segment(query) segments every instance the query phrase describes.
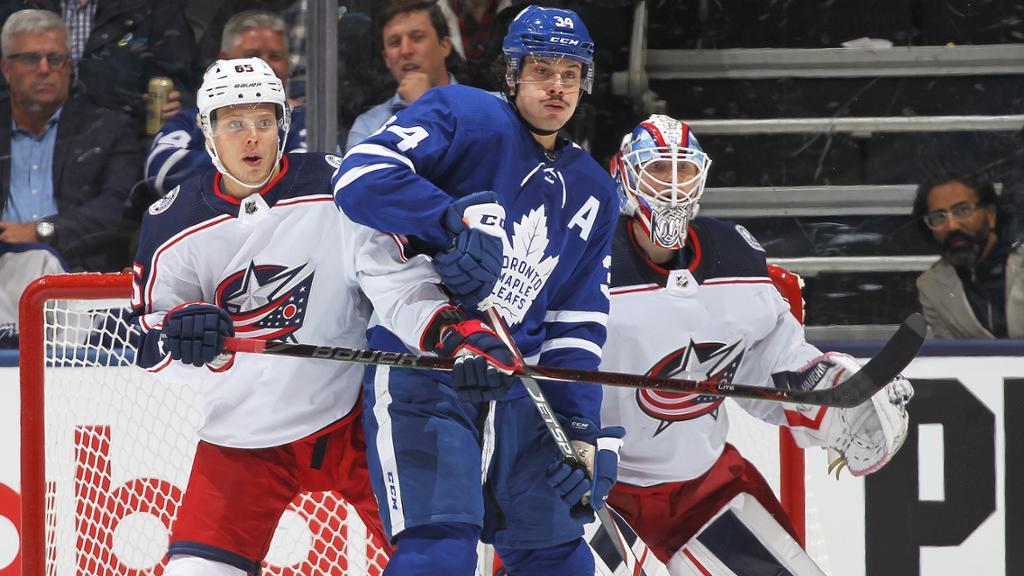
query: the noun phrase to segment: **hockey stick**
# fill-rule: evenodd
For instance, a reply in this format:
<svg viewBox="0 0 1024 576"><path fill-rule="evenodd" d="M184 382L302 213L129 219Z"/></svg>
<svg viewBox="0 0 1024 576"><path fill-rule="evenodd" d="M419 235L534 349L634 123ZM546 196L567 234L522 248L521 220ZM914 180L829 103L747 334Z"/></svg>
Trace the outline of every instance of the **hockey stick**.
<svg viewBox="0 0 1024 576"><path fill-rule="evenodd" d="M818 390L802 388L800 382L788 384L789 388L770 388L730 383L719 379L688 380L610 372L525 365L517 375L549 380L578 382L635 388L649 388L666 391L703 394L726 397L739 397L790 403L846 408L855 407L866 401L894 378L913 360L924 341L926 325L922 316L917 312L907 318L878 354L852 376L833 388ZM374 350L310 345L228 337L225 344L225 351L260 353L417 369L450 371L454 363L453 359ZM808 378L806 385L813 384Z"/></svg>
<svg viewBox="0 0 1024 576"><path fill-rule="evenodd" d="M586 476L590 476L586 466L573 448L564 430L536 380L526 374L519 374L519 378L535 406L549 433L562 455L563 460L573 467L582 470ZM617 532L617 528L605 505L595 511L602 528L615 546L624 564L628 565L628 558L632 558L641 576L646 576L643 566L629 548L628 552ZM517 345L511 336L505 323L497 309L492 306L484 311L492 328L513 354L519 363L526 364ZM576 504L572 509L590 507L584 501Z"/></svg>

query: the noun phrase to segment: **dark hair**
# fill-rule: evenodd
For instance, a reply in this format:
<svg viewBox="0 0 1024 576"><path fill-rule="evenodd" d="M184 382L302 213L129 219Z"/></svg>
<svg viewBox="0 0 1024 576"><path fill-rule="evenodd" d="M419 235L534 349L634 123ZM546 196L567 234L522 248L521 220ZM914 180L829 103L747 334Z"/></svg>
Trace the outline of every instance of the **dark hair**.
<svg viewBox="0 0 1024 576"><path fill-rule="evenodd" d="M920 230L930 242L935 242L931 231L924 222L924 217L927 213L928 207L928 198L932 189L943 184L958 182L971 189L975 192L978 200L978 205L983 207L994 206L998 209L999 198L992 183L987 180L971 175L965 176L948 175L923 182L917 188L913 205L912 216L918 224ZM1000 222L998 218L996 222L998 228Z"/></svg>
<svg viewBox="0 0 1024 576"><path fill-rule="evenodd" d="M439 41L450 36L448 24L441 9L437 4L437 0L391 0L379 11L377 19L377 36L383 42L383 29L392 19L401 14L419 11L426 11L437 34Z"/></svg>

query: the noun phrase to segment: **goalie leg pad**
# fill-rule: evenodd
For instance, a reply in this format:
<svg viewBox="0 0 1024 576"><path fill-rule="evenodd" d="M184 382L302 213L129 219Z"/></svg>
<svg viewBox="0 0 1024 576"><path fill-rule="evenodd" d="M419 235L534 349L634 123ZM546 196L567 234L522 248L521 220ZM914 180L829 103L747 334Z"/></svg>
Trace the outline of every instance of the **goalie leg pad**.
<svg viewBox="0 0 1024 576"><path fill-rule="evenodd" d="M170 559L163 572L164 576L248 576L247 572L236 567L205 558L183 555L174 555Z"/></svg>
<svg viewBox="0 0 1024 576"><path fill-rule="evenodd" d="M727 443L722 454L709 471L697 478L683 482L666 483L648 487L631 486L623 483L616 484L608 499L608 505L619 513L649 547L659 560L666 562L704 526L706 522L720 512L736 495L744 493L759 499L764 508L777 518L776 523L793 533L791 524L769 485L753 464L743 458L735 447Z"/></svg>
<svg viewBox="0 0 1024 576"><path fill-rule="evenodd" d="M775 576L779 574L791 574L795 576L826 576L792 537L755 498L747 494L740 494L735 497L668 561L667 567L671 576L703 576L710 573L719 576Z"/></svg>

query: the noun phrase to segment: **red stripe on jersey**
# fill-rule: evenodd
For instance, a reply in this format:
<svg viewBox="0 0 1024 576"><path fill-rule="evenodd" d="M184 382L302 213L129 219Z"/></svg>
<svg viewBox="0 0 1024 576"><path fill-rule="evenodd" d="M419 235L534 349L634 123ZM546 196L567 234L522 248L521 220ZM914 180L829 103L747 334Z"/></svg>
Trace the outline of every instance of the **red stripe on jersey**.
<svg viewBox="0 0 1024 576"><path fill-rule="evenodd" d="M774 284L769 278L722 278L720 279L710 279L703 282L703 285L717 285L740 284Z"/></svg>
<svg viewBox="0 0 1024 576"><path fill-rule="evenodd" d="M682 551L683 553L693 566L699 570L703 576L713 576L713 574L704 567L694 556L687 548L683 548Z"/></svg>
<svg viewBox="0 0 1024 576"><path fill-rule="evenodd" d="M236 205L240 205L241 199L225 194L221 190L221 183L222 175L219 171L214 175L213 188L215 195L228 202ZM276 184L288 171L288 161L287 156L282 155L281 160L281 169L275 177L266 184L263 188L259 190L258 194L262 196Z"/></svg>
<svg viewBox="0 0 1024 576"><path fill-rule="evenodd" d="M173 237L166 243L157 250L153 258L151 268L152 273L147 283L145 310L152 312L152 293L155 283L155 279L160 269L158 266L158 260L163 253L172 246L188 236L213 226L235 218L229 215L223 215L198 226L184 231Z"/></svg>
<svg viewBox="0 0 1024 576"><path fill-rule="evenodd" d="M275 207L280 206L287 206L305 203L322 202L334 202L333 196L327 195L316 195L314 196L309 196L289 199L280 201L275 204Z"/></svg>
<svg viewBox="0 0 1024 576"><path fill-rule="evenodd" d="M649 284L638 287L628 287L618 288L610 290L610 294L614 295L618 295L637 292L649 291L661 289L664 287L657 284Z"/></svg>

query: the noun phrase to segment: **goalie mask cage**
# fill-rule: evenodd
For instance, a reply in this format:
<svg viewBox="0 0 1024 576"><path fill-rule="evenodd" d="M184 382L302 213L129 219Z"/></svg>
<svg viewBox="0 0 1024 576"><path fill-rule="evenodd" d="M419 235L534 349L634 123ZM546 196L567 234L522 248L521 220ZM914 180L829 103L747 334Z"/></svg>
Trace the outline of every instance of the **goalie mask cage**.
<svg viewBox="0 0 1024 576"><path fill-rule="evenodd" d="M21 576L160 576L163 572L168 536L187 483L201 419L195 387L164 384L134 365L132 330L126 321L133 285L129 274L70 274L39 278L25 291L20 303L21 449ZM274 536L262 573L269 575L294 576L302 575L380 575L387 558L367 533L354 511L335 493L303 493L292 502ZM730 438L781 493L782 501L802 536L804 524L804 483L803 454L784 435L768 434L752 419L735 418Z"/></svg>

